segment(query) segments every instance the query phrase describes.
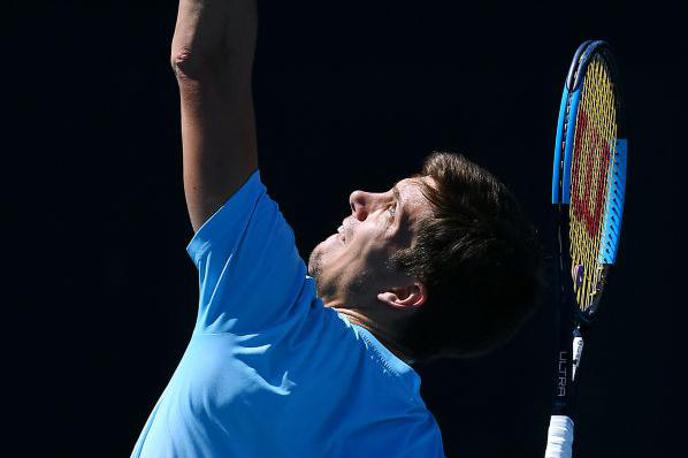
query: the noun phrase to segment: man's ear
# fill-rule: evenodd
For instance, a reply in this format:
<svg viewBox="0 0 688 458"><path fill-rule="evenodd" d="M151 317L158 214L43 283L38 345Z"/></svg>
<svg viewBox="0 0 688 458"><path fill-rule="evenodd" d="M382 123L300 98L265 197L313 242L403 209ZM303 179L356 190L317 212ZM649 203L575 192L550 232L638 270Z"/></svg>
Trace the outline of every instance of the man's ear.
<svg viewBox="0 0 688 458"><path fill-rule="evenodd" d="M407 286L391 288L389 291L380 292L377 296L378 300L387 304L392 307L413 309L421 307L427 301L427 290L424 284L418 281L415 281Z"/></svg>

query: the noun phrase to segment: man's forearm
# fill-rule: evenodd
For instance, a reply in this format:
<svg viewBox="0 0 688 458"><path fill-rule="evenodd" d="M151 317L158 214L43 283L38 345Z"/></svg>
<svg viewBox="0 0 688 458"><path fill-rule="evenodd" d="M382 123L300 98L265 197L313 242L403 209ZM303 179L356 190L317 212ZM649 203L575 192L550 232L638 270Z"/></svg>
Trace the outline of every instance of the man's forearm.
<svg viewBox="0 0 688 458"><path fill-rule="evenodd" d="M171 62L179 85L180 95L185 197L192 225L195 231L235 192L257 166L257 151L251 85L251 75L257 28L256 0L181 0L171 50Z"/></svg>

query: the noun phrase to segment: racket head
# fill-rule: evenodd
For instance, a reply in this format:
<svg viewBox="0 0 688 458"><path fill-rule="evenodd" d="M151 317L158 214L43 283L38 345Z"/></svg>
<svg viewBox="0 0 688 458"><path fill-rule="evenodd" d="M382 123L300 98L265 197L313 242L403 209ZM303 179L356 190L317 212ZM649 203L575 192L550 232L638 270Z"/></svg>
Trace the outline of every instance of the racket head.
<svg viewBox="0 0 688 458"><path fill-rule="evenodd" d="M589 322L595 317L610 268L614 264L618 251L626 183L627 143L624 122L624 110L616 65L611 49L605 41L585 41L576 51L567 76L560 106L554 155L552 187L552 202L558 210L561 237L560 254L563 281L569 281L575 299L578 320Z"/></svg>

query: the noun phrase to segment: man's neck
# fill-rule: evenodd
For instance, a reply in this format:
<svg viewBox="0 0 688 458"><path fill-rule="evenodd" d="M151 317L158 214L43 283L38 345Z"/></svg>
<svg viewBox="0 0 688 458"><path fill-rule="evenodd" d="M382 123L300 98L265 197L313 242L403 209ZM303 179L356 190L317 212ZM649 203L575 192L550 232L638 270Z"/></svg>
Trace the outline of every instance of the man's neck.
<svg viewBox="0 0 688 458"><path fill-rule="evenodd" d="M346 317L348 321L367 330L391 352L400 359L410 365L414 362L412 358L408 357L396 343L397 337L382 327L377 325L377 323L364 314L360 312L346 307L330 306L340 314Z"/></svg>

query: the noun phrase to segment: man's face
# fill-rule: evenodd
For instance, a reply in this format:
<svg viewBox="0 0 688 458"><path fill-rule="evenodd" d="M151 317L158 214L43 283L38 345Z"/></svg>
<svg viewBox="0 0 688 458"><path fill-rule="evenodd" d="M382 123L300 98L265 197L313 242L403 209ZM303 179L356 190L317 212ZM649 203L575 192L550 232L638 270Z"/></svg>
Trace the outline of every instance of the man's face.
<svg viewBox="0 0 688 458"><path fill-rule="evenodd" d="M349 201L352 213L344 219L337 231L315 247L309 258L308 274L316 279L318 294L327 306L363 306L374 301L377 293L395 286L400 280L399 273L392 271L387 265L387 261L394 252L410 246L417 235L417 225L422 218L431 215L430 204L421 192L419 182L434 183L430 177L404 178L386 192L374 193L357 190L350 195Z"/></svg>

